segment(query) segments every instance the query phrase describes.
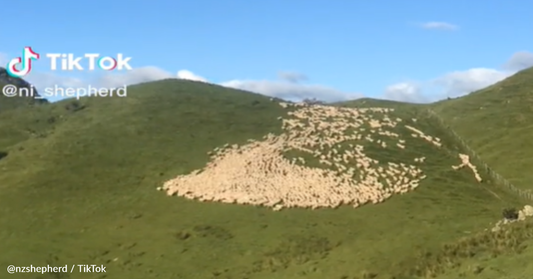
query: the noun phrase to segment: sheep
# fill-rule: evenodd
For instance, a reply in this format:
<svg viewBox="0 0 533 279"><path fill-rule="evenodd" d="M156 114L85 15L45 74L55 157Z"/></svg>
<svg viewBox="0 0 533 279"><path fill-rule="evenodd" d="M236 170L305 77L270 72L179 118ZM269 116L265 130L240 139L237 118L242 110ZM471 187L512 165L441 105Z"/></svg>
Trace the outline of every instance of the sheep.
<svg viewBox="0 0 533 279"><path fill-rule="evenodd" d="M364 139L386 148L387 144L382 140L374 139L370 134L388 136L399 141L395 144L400 148L407 148L405 141L397 134L384 129L398 126L402 119L392 119L388 115L394 109L384 108L342 108L317 104L309 105L281 102L280 106L287 108L294 107L287 114L290 118L279 118L283 131L281 135L267 134L260 140L249 140L245 145L233 145L227 144L210 152L212 160L202 169L167 181L160 189L170 196L175 195L205 201L244 204L269 207L276 211L288 208L299 207L314 209L325 207L335 208L343 204L350 205L356 208L369 203L375 204L383 202L395 194L404 194L415 189L425 177L421 169L413 165L389 163L385 162L379 166L380 162L366 155L364 146L352 142L348 145L342 145L346 142ZM288 159L283 156L284 151L297 150L310 154L325 168L313 168L305 165L306 161L303 157ZM426 135L415 128L407 125L405 127L421 137L438 146L440 140ZM425 158L417 158L414 162L423 162Z"/></svg>
<svg viewBox="0 0 533 279"><path fill-rule="evenodd" d="M460 169L466 166L467 167L471 169L474 174L475 178L478 182L482 182L483 181L477 170L476 166L472 164L471 164L469 156L464 154L458 154L458 155L461 160L461 164L456 166L452 166L453 169L456 170Z"/></svg>

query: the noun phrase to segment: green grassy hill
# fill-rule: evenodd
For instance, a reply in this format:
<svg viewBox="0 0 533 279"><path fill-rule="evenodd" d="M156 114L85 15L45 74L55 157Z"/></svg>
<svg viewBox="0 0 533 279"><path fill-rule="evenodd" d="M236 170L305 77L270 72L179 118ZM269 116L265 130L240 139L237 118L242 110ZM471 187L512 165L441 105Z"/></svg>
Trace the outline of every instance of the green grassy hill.
<svg viewBox="0 0 533 279"><path fill-rule="evenodd" d="M462 137L473 150L497 172L510 181L517 187L528 190L533 190L533 147L531 143L533 124L533 68L528 68L498 83L463 97L439 102L433 105L433 109Z"/></svg>
<svg viewBox="0 0 533 279"><path fill-rule="evenodd" d="M483 231L501 218L502 207L521 206L526 202L488 180L478 184L469 169L453 170L451 166L459 164L459 146L431 119L424 116L422 108L375 101L371 106L395 106L390 118L401 118L404 122L390 129L406 141L406 149L395 148L394 143L383 149L374 143L361 141L368 154L382 162L413 163L414 158L424 156L427 160L419 165L427 177L414 192L395 196L383 203L355 208L344 206L335 209L287 209L276 212L269 208L188 200L181 197L169 197L155 190L170 179L203 167L209 160L208 152L227 143L245 144L248 139L260 139L268 133L282 134L279 117L291 117L278 103L264 96L202 83L176 80L166 80L130 86L127 98L86 98L79 101L66 100L57 103L0 112L0 151L8 155L0 159L0 265L26 265L105 264L108 278L374 278L409 278L460 273L464 263L486 256L496 257L522 249L529 236L527 227L512 235L507 233L491 234ZM419 138L413 138L405 125L411 125L429 135L441 138L443 145L439 148ZM77 273L66 277L62 274L45 274L38 278L102 278L101 274ZM35 278L35 273L10 275L14 278ZM345 107L361 107L360 102L341 104Z"/></svg>
<svg viewBox="0 0 533 279"><path fill-rule="evenodd" d="M461 266L457 268L448 269L445 273L435 278L442 279L455 279L459 278L472 279L481 279L504 278L515 279L530 278L533 273L533 268L530 263L533 256L533 243L531 233L530 233L527 240L522 244L520 249L499 257L494 257L491 255L483 255L464 260ZM529 221L529 228L525 229L522 227L518 230L531 232L533 225Z"/></svg>
<svg viewBox="0 0 533 279"><path fill-rule="evenodd" d="M20 98L6 97L5 94L0 94L0 112L18 108L37 105L45 104L49 102L45 99L28 97L24 98ZM29 89L32 85L23 79L19 78L14 78L8 75L6 69L0 66L0 89L2 89L7 85L15 85L19 87ZM40 96L36 89L33 90L35 96Z"/></svg>

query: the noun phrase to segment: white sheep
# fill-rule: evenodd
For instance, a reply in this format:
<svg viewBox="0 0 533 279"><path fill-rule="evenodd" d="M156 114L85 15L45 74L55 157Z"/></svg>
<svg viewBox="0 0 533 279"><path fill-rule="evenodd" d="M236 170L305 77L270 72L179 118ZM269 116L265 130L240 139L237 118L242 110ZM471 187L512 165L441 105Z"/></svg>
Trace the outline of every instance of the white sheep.
<svg viewBox="0 0 533 279"><path fill-rule="evenodd" d="M284 132L280 135L268 134L260 141L249 140L247 144L240 146L227 144L213 151L212 159L205 168L186 175L181 175L165 183L162 188L169 195L177 195L199 200L267 206L275 210L294 207L316 208L325 207L337 207L343 204L351 204L354 208L369 203L381 203L393 195L406 193L418 187L421 180L425 178L421 170L413 165L386 163L379 166L380 162L366 155L364 146L351 143L341 149L341 144L350 141L365 139L384 148L388 145L369 136L373 133L397 139L397 146L402 149L407 147L404 140L400 139L398 134L385 130L385 128L395 128L402 120L398 118L393 119L387 115L394 109L378 108L343 108L319 105L308 106L290 103L279 103L284 108L294 107L295 110L288 112L289 119L280 118ZM306 166L303 157L287 159L282 154L289 150L298 150L309 154L318 160L325 168L313 168ZM419 136L438 146L440 140L427 136L412 126L404 126ZM414 160L421 163L426 158L418 158ZM350 134L345 131L357 131Z"/></svg>

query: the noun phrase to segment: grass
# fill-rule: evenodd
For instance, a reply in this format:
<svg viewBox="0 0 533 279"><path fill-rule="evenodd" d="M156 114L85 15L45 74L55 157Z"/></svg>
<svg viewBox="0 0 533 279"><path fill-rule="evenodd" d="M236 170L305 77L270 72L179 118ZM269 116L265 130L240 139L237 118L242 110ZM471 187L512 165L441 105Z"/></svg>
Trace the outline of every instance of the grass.
<svg viewBox="0 0 533 279"><path fill-rule="evenodd" d="M47 104L49 102L45 99L36 99L28 97L20 98L7 97L3 94L0 94L0 112L4 112L9 110L31 106ZM0 66L0 89L2 89L8 84L6 78L2 76L2 69Z"/></svg>
<svg viewBox="0 0 533 279"><path fill-rule="evenodd" d="M439 149L419 139L412 139L408 130L398 127L397 132L405 136L408 148L383 150L369 144L367 148L370 155L382 160L412 161L414 157L425 156L427 162L420 167L428 176L414 192L399 196L379 205L367 205L357 209L345 206L335 209L308 210L293 209L274 212L266 208L214 203L203 203L163 195L154 189L169 179L204 166L208 158L207 152L226 143L243 143L249 138L258 139L270 132L281 132L278 117L287 113L278 104L263 96L201 83L172 80L130 86L127 98L90 98L16 109L0 113L0 151L8 154L0 159L0 233L0 265L26 265L105 264L108 278L351 278L412 278L421 274L418 269L429 270L440 276L456 270L442 268L443 257L462 262L476 259L460 256L472 250L470 238L483 237L482 231L500 218L502 207L523 205L523 201L489 181L479 184L468 169L454 171L450 166L459 163L456 153L461 150L457 144L414 107L375 101L380 106L396 106L395 116L408 120L417 116L416 126L428 134L442 138L445 147ZM487 242L488 252L502 246L510 251L518 247L503 234ZM75 273L69 278L102 278L101 274ZM526 243L527 230L522 229L523 235L514 236L517 242ZM12 278L35 278L35 274L15 274ZM62 278L55 274L44 274L41 278ZM361 106L360 102L352 102L343 106Z"/></svg>
<svg viewBox="0 0 533 279"><path fill-rule="evenodd" d="M456 131L483 160L501 175L507 179L517 187L527 190L533 190L533 147L531 140L533 125L533 67L522 71L503 81L481 90L460 98L438 102L432 105L433 109Z"/></svg>
<svg viewBox="0 0 533 279"><path fill-rule="evenodd" d="M512 279L529 278L533 274L533 270L529 264L533 251L533 222L529 220L525 222L514 223L503 228L502 230L495 233L489 231L480 233L473 237L462 239L453 244L443 246L441 253L436 255L427 255L424 273L429 277L444 279L453 278L508 278ZM445 268L450 265L454 268Z"/></svg>

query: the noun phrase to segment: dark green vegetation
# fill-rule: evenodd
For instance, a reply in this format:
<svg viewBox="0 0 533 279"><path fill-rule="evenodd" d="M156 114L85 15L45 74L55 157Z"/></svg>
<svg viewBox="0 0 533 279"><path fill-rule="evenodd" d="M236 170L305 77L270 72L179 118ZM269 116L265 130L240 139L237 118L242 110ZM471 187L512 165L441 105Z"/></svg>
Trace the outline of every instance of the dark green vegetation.
<svg viewBox="0 0 533 279"><path fill-rule="evenodd" d="M33 98L7 98L4 94L0 94L0 113L7 110L35 105L45 104L49 102L45 99ZM9 76L5 68L0 67L0 90L6 85L14 85L21 88L31 89L31 84L22 79L18 78L14 78ZM34 96L39 96L37 90L34 90Z"/></svg>
<svg viewBox="0 0 533 279"><path fill-rule="evenodd" d="M422 155L428 158L421 166L428 176L417 190L378 205L369 205L356 209L349 207L315 210L292 209L275 212L265 208L213 203L202 203L164 195L154 189L171 178L204 166L208 158L207 152L226 143L243 143L249 138L259 139L269 132L280 133L279 117L286 113L278 104L263 96L206 84L172 80L130 86L127 98L88 98L77 101L69 100L45 105L21 107L0 113L0 152L8 155L0 158L0 266L103 264L107 267L107 278L347 278L412 278L416 276L482 277L496 269L507 275L520 275L524 264L499 266L500 259L516 258L523 261L531 254L531 223L518 224L497 234L483 232L501 218L502 208L520 207L526 202L489 181L479 184L467 168L456 172L450 167L459 163L457 143L421 112L422 107L370 100L347 103L346 106L364 106L373 101L372 106L393 106L398 109L393 115L406 119L417 118L415 126L430 135L442 138L445 147L439 149L422 140L410 138L411 132L399 126L396 131L405 136L407 148L384 150L368 145L369 155L382 159L406 161ZM101 274L75 273L69 274L14 274L11 278L104 278ZM522 268L513 274L514 267Z"/></svg>
<svg viewBox="0 0 533 279"><path fill-rule="evenodd" d="M472 236L462 238L454 243L444 245L439 253L435 254L427 253L419 264L426 269L421 268L421 273L427 278L432 278L436 277L441 279L472 278L530 278L533 273L533 269L530 264L533 253L533 223L530 219L526 221L514 223L509 225L503 230L496 232L487 231L478 233Z"/></svg>

